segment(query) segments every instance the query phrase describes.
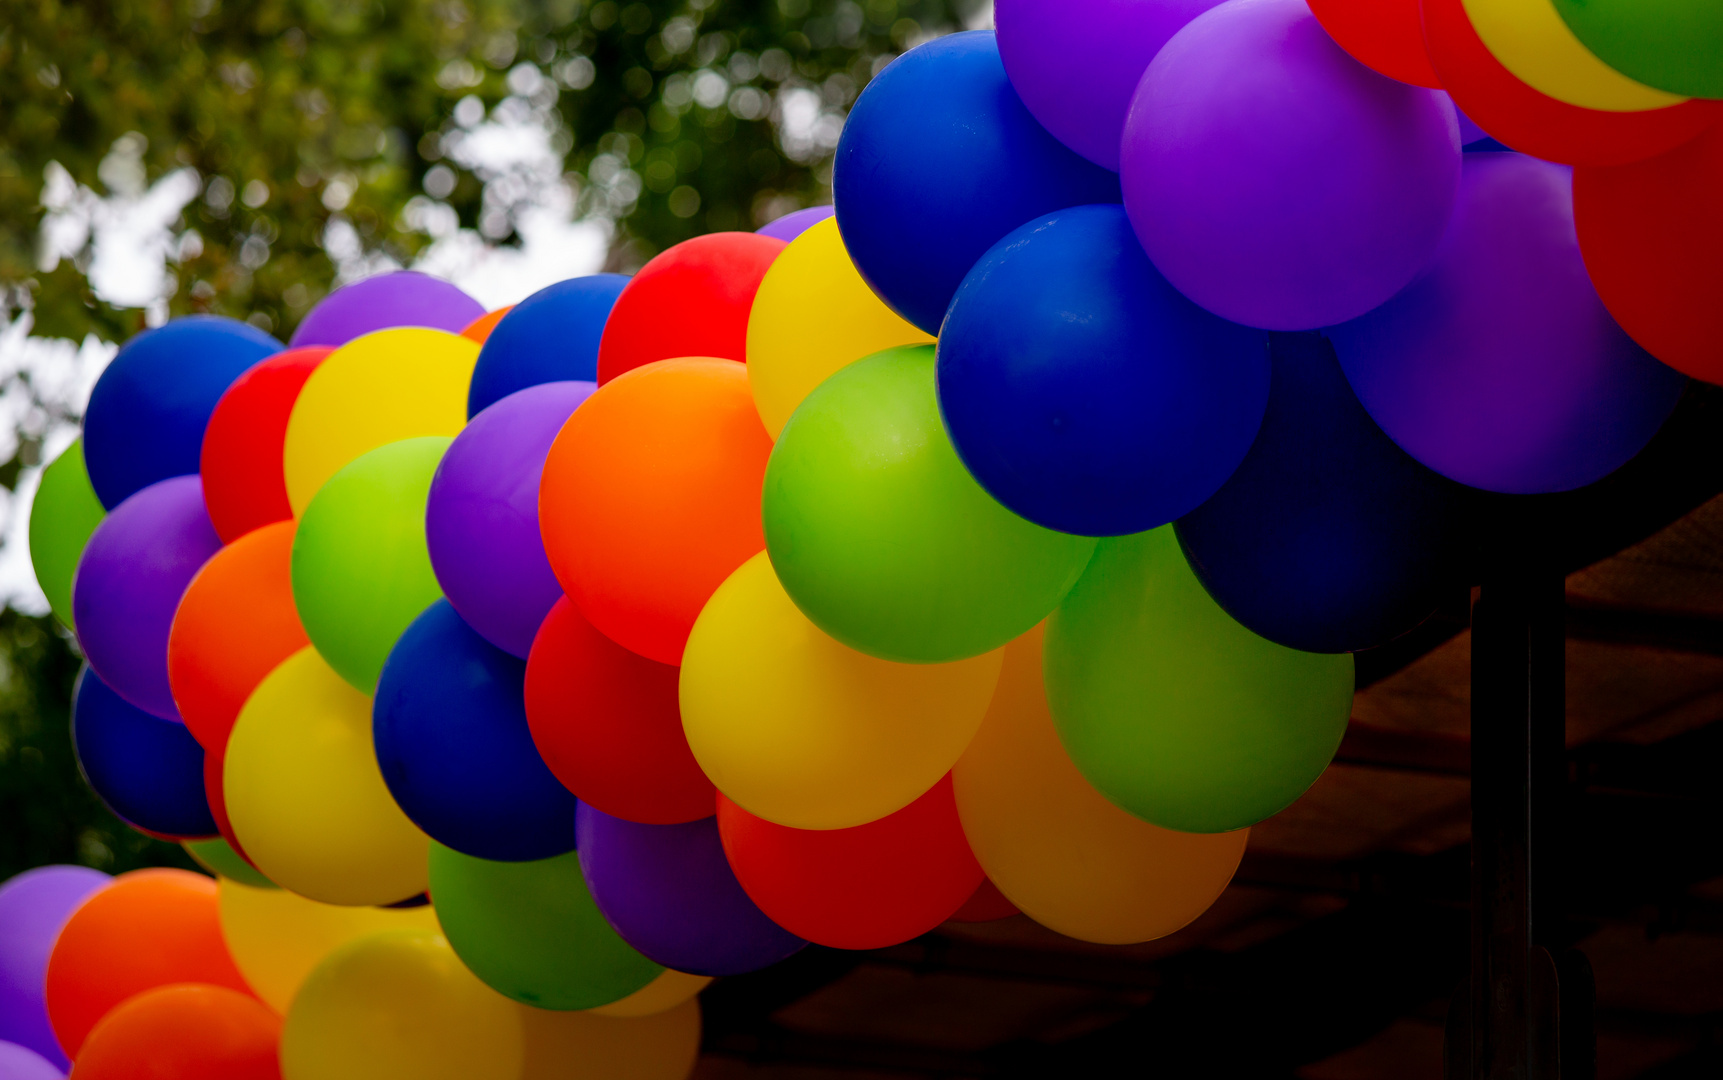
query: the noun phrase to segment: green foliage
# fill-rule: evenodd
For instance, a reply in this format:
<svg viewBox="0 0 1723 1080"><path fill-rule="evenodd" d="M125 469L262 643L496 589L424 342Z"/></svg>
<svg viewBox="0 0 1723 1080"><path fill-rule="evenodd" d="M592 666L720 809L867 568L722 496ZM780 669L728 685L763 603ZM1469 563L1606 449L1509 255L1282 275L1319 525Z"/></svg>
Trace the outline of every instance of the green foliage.
<svg viewBox="0 0 1723 1080"><path fill-rule="evenodd" d="M185 216L198 238L181 243L174 310L254 315L269 328L288 327L329 285L334 269L320 245L331 207L338 207L370 243L410 257L417 239L392 228L400 207L416 187L424 167L413 147L446 116L455 96L437 85L434 74L447 59L476 55L495 34L513 35L515 6L502 0L392 0L387 4L345 0L116 0L75 4L55 0L0 0L0 99L8 103L0 135L0 281L24 282L34 271L38 195L49 162L56 161L77 181L100 192L135 190L177 168L190 167L204 180L203 196ZM80 274L37 277L40 332L80 338L85 327L112 335L121 326L80 288Z"/></svg>
<svg viewBox="0 0 1723 1080"><path fill-rule="evenodd" d="M487 108L511 96L555 111L563 127L556 137L584 209L620 219L615 265L629 270L657 251L705 230L755 227L767 216L827 199L832 136L856 93L897 51L928 33L953 29L979 0L725 0L257 0L0 1L0 258L0 285L30 289L38 334L122 340L142 326L142 312L116 310L94 298L85 279L88 251L71 266L38 265L39 196L51 161L98 195L138 191L178 168L196 169L203 195L187 209L169 269L177 277L171 311L234 314L284 335L330 286L337 271L323 245L331 221L349 222L366 250L407 263L430 239L407 210L412 199L442 203L495 242L512 238L506 199L485 201L485 181L448 157L459 102L470 95ZM824 138L781 141L771 118L788 101Z"/></svg>
<svg viewBox="0 0 1723 1080"><path fill-rule="evenodd" d="M533 42L564 84L578 83L587 57L600 77L588 88L563 95L562 110L575 138L569 164L592 181L625 162L644 182L639 201L625 217L619 262L627 270L665 247L703 232L753 228L788 210L829 200L829 164L840 120L864 85L902 48L931 31L952 29L959 13L942 0L869 0L865 7L849 0L661 0L623 4L602 0L585 8L580 19ZM815 110L817 139L800 143L778 138L768 114L795 99L804 110Z"/></svg>
<svg viewBox="0 0 1723 1080"><path fill-rule="evenodd" d="M180 846L150 838L129 829L99 802L78 773L69 736L69 710L72 688L80 662L65 634L50 617L32 617L0 610L0 882L29 867L52 863L78 863L114 873L143 866L162 865L197 868Z"/></svg>

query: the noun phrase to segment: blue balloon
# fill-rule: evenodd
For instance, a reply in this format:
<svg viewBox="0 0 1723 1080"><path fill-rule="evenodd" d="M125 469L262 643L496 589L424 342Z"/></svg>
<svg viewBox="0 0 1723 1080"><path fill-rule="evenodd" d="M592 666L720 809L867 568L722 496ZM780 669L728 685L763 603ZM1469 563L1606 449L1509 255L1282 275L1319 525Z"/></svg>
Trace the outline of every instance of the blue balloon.
<svg viewBox="0 0 1723 1080"><path fill-rule="evenodd" d="M515 306L497 323L482 348L470 384L468 407L469 419L504 397L531 386L556 381L597 382L597 354L604 326L616 300L629 278L615 274L597 274L558 282L541 290Z"/></svg>
<svg viewBox="0 0 1723 1080"><path fill-rule="evenodd" d="M495 861L530 861L567 853L575 848L575 797L556 780L536 750L530 734L524 704L525 662L491 645L463 621L447 600L439 600L419 616L396 643L383 667L373 707L373 736L379 765L388 788L403 812L434 840L464 854Z"/></svg>
<svg viewBox="0 0 1723 1080"><path fill-rule="evenodd" d="M204 790L204 750L181 721L158 718L126 702L86 665L79 675L74 691L72 738L80 770L101 801L120 818L146 832L173 838L206 838L218 832Z"/></svg>
<svg viewBox="0 0 1723 1080"><path fill-rule="evenodd" d="M1299 650L1329 653L1355 651L1381 644L1415 627L1437 607L1442 592L1463 580L1466 531L1474 493L1417 463L1379 429L1353 394L1331 344L1317 333L1271 333L1273 376L1267 411L1254 446L1232 477L1213 497L1178 522L1175 530L1192 567L1213 598L1238 621L1261 636Z"/></svg>
<svg viewBox="0 0 1723 1080"><path fill-rule="evenodd" d="M941 414L958 453L977 481L1005 507L1045 528L1084 535L1123 535L1159 527L1195 508L1218 489L1248 452L1260 424L1269 393L1270 369L1264 332L1230 323L1201 309L1171 287L1145 256L1121 206L1096 205L1071 208L1031 221L995 245L967 276L952 303L938 346L937 375Z"/></svg>
<svg viewBox="0 0 1723 1080"><path fill-rule="evenodd" d="M717 977L742 974L767 967L806 947L807 941L778 926L753 903L731 870L720 840L716 817L669 825L635 823L608 815L582 803L576 816L582 874L598 908L612 928L637 951L660 964L687 973Z"/></svg>
<svg viewBox="0 0 1723 1080"><path fill-rule="evenodd" d="M250 325L224 317L190 315L132 337L103 372L92 391L83 426L85 460L93 488L104 507L111 510L134 492L169 477L199 473L202 441L207 422L221 396L238 377L261 360L284 349L279 341Z"/></svg>
<svg viewBox="0 0 1723 1080"><path fill-rule="evenodd" d="M993 31L975 31L941 37L900 56L866 86L846 120L834 161L833 184L837 218L849 255L874 292L910 322L936 335L954 293L975 262L1006 234L1027 221L1068 206L1121 201L1118 176L1070 151L1035 121L1008 82Z"/></svg>

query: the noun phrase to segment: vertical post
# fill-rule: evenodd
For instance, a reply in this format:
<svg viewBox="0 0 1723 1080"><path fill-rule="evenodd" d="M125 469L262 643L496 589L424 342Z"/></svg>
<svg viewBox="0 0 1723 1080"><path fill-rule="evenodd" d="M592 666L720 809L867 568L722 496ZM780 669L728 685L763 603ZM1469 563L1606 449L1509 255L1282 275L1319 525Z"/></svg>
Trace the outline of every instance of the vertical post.
<svg viewBox="0 0 1723 1080"><path fill-rule="evenodd" d="M1559 984L1552 956L1542 943L1559 918L1553 868L1565 766L1563 583L1560 575L1522 564L1483 585L1473 613L1472 668L1472 795L1471 972L1466 995L1465 1032L1453 1050L1470 1057L1454 1074L1476 1080L1559 1080Z"/></svg>

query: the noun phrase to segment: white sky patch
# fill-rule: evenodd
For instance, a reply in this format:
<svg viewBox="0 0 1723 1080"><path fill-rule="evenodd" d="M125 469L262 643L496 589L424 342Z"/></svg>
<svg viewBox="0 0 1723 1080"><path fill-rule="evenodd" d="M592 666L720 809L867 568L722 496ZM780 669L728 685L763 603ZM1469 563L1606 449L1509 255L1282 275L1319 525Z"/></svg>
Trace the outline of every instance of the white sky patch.
<svg viewBox="0 0 1723 1080"><path fill-rule="evenodd" d="M185 207L198 196L202 186L198 173L190 168L177 169L147 186L141 160L148 141L134 132L118 139L97 169L110 194L104 196L79 183L57 162L50 162L45 171L41 203L46 210L40 232L39 267L51 272L62 259L77 259L97 297L116 307L144 309L150 326L164 321L176 278L167 271L167 261L180 251L183 238L174 232Z"/></svg>
<svg viewBox="0 0 1723 1080"><path fill-rule="evenodd" d="M53 462L79 434L78 421L97 378L117 352L117 346L89 335L81 344L65 339L30 336L31 317L26 313L0 327L0 461L16 452L19 432L44 439L42 463ZM41 465L22 469L14 493L0 489L0 601L27 614L47 613L48 603L35 579L28 548L29 511L41 474Z"/></svg>
<svg viewBox="0 0 1723 1080"><path fill-rule="evenodd" d="M516 91L491 110L488 119L476 97L463 99L455 112L460 128L444 136L443 149L448 158L472 172L484 183L478 229L460 228L453 208L426 195L413 199L403 211L403 224L434 239L415 262L413 268L453 282L490 309L515 303L552 283L597 272L603 266L615 229L608 214L581 215L578 194L562 171L569 137L555 112L556 87L532 65L523 62L510 71L509 84ZM519 245L496 244L512 232Z"/></svg>

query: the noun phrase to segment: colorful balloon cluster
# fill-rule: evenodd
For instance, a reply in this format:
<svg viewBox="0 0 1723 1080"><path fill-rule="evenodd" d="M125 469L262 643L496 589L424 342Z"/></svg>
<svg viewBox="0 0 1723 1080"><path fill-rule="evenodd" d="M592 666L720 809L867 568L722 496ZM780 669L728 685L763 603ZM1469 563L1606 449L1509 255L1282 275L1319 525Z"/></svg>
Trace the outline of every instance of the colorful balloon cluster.
<svg viewBox="0 0 1723 1080"><path fill-rule="evenodd" d="M94 390L82 440L45 471L30 532L40 581L90 661L76 693L74 742L90 785L127 822L190 845L223 880L126 874L76 909L47 957L46 1018L82 1076L171 1038L238 1075L277 1041L286 1078L544 1076L575 1057L627 1056L636 1075L682 1075L691 1065L704 982L765 967L805 946L886 947L956 918L1025 914L1062 934L1112 944L1171 934L1211 905L1240 863L1249 827L1292 803L1328 765L1350 714L1354 652L1405 633L1461 573L1460 548L1479 490L1510 496L1571 490L1610 474L1652 439L1692 375L1723 376L1723 326L1712 303L1723 265L1715 104L1687 99L1723 56L1687 52L1625 75L1657 30L1622 4L1528 0L1143 0L998 0L999 30L938 38L891 63L857 100L836 153L835 208L677 244L632 276L575 278L488 315L452 286L403 272L341 288L310 313L288 347L228 319L183 318L128 342ZM168 946L195 922L202 945Z"/></svg>

